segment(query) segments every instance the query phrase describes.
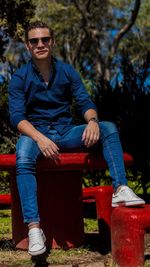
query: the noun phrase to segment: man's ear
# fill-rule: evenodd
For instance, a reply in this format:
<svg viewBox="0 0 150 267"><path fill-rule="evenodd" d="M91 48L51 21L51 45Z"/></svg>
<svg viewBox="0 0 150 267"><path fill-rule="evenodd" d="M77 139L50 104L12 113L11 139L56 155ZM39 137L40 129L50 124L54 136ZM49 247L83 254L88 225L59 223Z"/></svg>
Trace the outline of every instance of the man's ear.
<svg viewBox="0 0 150 267"><path fill-rule="evenodd" d="M28 51L29 51L29 47L28 42L25 42L25 46Z"/></svg>

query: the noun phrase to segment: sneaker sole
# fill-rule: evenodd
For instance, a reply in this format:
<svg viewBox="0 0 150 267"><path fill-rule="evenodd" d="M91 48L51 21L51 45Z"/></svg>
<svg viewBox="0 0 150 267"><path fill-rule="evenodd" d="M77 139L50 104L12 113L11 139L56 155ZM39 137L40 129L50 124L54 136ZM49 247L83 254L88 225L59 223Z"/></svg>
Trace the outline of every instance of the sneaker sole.
<svg viewBox="0 0 150 267"><path fill-rule="evenodd" d="M138 201L140 202L136 201L138 202L125 202L115 203L113 204L112 202L112 207L116 207L127 206L141 206L145 205L145 202Z"/></svg>
<svg viewBox="0 0 150 267"><path fill-rule="evenodd" d="M32 256L37 256L43 254L45 251L46 253L46 246L44 246L41 250L33 252L29 251L27 252Z"/></svg>

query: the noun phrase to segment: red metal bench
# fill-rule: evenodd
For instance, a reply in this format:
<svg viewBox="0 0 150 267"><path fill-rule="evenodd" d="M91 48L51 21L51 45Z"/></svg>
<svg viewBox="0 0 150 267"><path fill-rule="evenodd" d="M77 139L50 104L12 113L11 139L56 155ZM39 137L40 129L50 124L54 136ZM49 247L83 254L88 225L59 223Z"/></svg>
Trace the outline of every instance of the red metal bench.
<svg viewBox="0 0 150 267"><path fill-rule="evenodd" d="M38 161L37 166L38 199L39 203L39 208L41 219L41 225L47 237L47 246L55 248L59 247L63 248L76 247L82 245L84 241L83 213L82 206L82 202L86 197L86 200L91 197L91 191L87 189L83 190L83 196L82 193L82 173L83 169L106 169L106 163L101 155L86 153L62 153L57 163L50 159L43 158ZM13 239L17 248L27 249L28 245L27 232L27 228L23 222L18 193L16 184L15 173L16 159L15 155L4 155L0 155L0 170L6 170L11 172L11 193L12 201L11 205L12 211L12 229ZM108 196L107 187L103 187L103 190L95 189L93 196L96 202L97 208L97 214L99 219L103 219L108 226L110 226L111 204L102 195ZM133 159L129 154L125 153L124 156L125 166L131 165ZM112 193L112 188L109 186L109 200ZM110 209L107 209L108 205Z"/></svg>

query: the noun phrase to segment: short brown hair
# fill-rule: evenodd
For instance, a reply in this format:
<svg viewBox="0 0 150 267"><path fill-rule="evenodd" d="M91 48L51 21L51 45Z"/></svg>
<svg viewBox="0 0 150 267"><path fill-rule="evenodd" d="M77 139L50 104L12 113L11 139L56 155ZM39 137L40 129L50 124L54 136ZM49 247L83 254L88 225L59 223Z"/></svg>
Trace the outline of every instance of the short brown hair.
<svg viewBox="0 0 150 267"><path fill-rule="evenodd" d="M54 41L54 33L52 29L53 28L51 28L45 23L41 21L37 20L37 21L32 22L26 27L25 32L25 40L27 43L28 39L28 34L30 30L38 28L47 28L49 31L51 37Z"/></svg>

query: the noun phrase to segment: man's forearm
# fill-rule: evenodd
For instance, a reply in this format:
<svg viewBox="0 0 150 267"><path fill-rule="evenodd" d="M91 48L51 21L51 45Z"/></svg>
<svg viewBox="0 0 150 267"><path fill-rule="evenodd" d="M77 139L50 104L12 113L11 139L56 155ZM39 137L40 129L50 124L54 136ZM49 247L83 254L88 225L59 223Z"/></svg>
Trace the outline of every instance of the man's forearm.
<svg viewBox="0 0 150 267"><path fill-rule="evenodd" d="M30 122L26 120L23 120L19 122L17 126L17 130L18 129L20 133L22 133L30 137L35 141L38 142L36 141L40 140L38 139L44 135L38 131Z"/></svg>
<svg viewBox="0 0 150 267"><path fill-rule="evenodd" d="M97 113L94 109L90 109L86 111L84 115L85 121L88 123L89 122L91 118L96 118L98 121L98 117Z"/></svg>

